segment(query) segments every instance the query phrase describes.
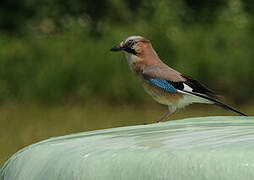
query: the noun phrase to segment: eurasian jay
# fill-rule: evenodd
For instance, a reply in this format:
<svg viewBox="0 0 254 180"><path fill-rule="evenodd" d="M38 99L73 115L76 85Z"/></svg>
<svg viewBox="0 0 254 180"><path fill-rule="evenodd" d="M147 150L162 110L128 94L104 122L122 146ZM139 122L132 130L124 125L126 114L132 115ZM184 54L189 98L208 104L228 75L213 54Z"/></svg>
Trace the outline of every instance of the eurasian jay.
<svg viewBox="0 0 254 180"><path fill-rule="evenodd" d="M213 91L209 89L195 79L188 76L184 75L177 71L171 68L161 61L157 54L153 48L149 40L143 37L139 36L130 36L119 44L118 46L111 48L111 51L124 51L126 58L131 69L138 78L147 93L152 96L153 99L159 103L168 106L168 113L161 118L158 122L165 120L173 113L178 109L182 108L193 103L199 103L214 104L244 116L248 116L241 112L240 112L216 99L216 96Z"/></svg>

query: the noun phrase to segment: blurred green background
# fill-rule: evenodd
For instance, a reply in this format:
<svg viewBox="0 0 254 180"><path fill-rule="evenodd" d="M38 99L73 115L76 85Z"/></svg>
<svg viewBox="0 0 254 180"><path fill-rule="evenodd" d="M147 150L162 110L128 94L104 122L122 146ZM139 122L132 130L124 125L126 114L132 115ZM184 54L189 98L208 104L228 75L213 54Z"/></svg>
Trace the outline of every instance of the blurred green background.
<svg viewBox="0 0 254 180"><path fill-rule="evenodd" d="M164 0L158 1L136 0L68 0L64 1L56 0L46 0L42 1L28 0L11 1L5 0L0 2L0 165L17 150L34 142L54 136L89 130L139 124L151 123L157 120L167 111L166 107L156 104L144 91L130 71L123 55L109 52L109 49L130 35L140 35L149 38L162 60L172 67L199 80L218 93L225 96L224 101L250 115L254 113L254 93L252 93L254 76L254 35L254 0L208 0L204 1L194 0ZM221 115L232 115L232 113L212 106L202 105L194 105L183 110L170 118L175 119L196 116Z"/></svg>

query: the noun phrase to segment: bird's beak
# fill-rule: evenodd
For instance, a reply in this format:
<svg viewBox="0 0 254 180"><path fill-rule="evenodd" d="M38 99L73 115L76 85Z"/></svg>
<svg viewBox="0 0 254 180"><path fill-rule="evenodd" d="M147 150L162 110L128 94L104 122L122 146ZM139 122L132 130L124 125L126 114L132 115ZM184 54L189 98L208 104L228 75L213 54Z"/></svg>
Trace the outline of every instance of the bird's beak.
<svg viewBox="0 0 254 180"><path fill-rule="evenodd" d="M122 45L125 43L121 42L120 45L116 46L111 48L110 51L119 51L124 50L124 46Z"/></svg>
<svg viewBox="0 0 254 180"><path fill-rule="evenodd" d="M109 50L112 51L119 51L123 50L123 48L119 46L114 46L116 47L113 47Z"/></svg>

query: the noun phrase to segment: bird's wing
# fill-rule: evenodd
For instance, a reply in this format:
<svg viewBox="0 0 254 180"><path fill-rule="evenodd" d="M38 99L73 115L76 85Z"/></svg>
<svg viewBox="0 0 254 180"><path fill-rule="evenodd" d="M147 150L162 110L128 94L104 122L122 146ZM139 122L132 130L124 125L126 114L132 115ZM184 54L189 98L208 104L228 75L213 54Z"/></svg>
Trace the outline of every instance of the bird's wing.
<svg viewBox="0 0 254 180"><path fill-rule="evenodd" d="M162 66L147 66L142 69L142 73L152 78L159 78L164 79L170 81L178 82L181 81L185 81L185 78L181 76L181 73L165 65L160 65Z"/></svg>
<svg viewBox="0 0 254 180"><path fill-rule="evenodd" d="M225 109L227 109L244 116L248 116L246 114L242 113L235 109L219 101L215 98L216 96L213 91L209 89L196 80L192 78L185 75L183 75L176 71L171 69L155 68L154 69L150 68L146 71L145 67L142 73L143 78L155 86L160 88L166 91L166 92L186 94L196 96L207 100Z"/></svg>
<svg viewBox="0 0 254 180"><path fill-rule="evenodd" d="M183 75L177 71L171 68L167 67L150 66L143 69L142 74L144 78L154 85L159 87L167 91L171 92L175 92L183 91L187 92L203 94L204 95L213 97L215 96L214 92L194 79L185 75Z"/></svg>

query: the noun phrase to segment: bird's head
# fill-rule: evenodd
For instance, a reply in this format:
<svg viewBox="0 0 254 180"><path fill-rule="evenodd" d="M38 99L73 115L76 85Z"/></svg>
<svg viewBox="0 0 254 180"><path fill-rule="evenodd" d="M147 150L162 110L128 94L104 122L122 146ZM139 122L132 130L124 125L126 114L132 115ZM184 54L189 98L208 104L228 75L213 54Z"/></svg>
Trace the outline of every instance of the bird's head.
<svg viewBox="0 0 254 180"><path fill-rule="evenodd" d="M131 36L120 42L120 44L110 49L112 51L123 51L128 54L131 55L138 56L138 57L140 56L146 51L147 47L151 46L150 41L143 37L139 36Z"/></svg>

